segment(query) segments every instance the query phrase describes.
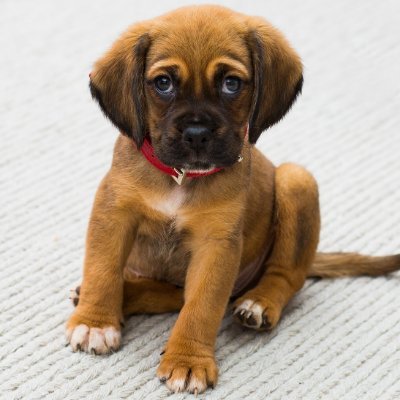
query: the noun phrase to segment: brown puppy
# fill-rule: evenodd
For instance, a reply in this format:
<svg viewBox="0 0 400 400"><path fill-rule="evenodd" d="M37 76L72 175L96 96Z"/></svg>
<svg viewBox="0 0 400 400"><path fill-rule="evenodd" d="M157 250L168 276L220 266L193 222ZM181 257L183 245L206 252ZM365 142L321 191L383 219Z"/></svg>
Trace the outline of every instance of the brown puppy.
<svg viewBox="0 0 400 400"><path fill-rule="evenodd" d="M250 17L217 6L200 6L180 9L155 19L132 25L94 66L90 84L91 90L104 112L121 132L116 144L112 166L98 189L88 230L84 275L77 306L67 325L67 337L74 349L104 354L120 346L120 322L124 315L135 313L158 313L181 310L156 373L174 391L200 392L216 384L218 372L214 356L215 338L229 299L235 297L235 316L243 325L257 329L270 329L276 325L285 306L310 275L331 276L387 273L400 267L400 256L373 258L352 254L316 255L320 226L317 184L303 167L291 164L274 167L253 145L264 130L280 120L289 109L302 87L302 63L280 32L263 19ZM204 176L190 177L194 170Z"/></svg>

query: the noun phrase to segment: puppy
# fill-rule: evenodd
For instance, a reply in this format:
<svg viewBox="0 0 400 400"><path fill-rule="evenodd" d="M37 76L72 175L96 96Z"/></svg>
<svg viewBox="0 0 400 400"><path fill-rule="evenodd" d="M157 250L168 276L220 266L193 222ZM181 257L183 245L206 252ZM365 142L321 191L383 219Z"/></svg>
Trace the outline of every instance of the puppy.
<svg viewBox="0 0 400 400"><path fill-rule="evenodd" d="M396 270L400 265L400 256L373 258L356 254L316 254L320 228L318 189L313 176L300 166L288 163L276 167L253 146L262 132L280 120L290 108L303 87L302 62L281 33L262 18L246 16L218 6L198 6L179 9L163 16L131 26L95 65L90 77L90 90L105 114L120 131L111 168L101 183L96 196L88 229L83 279L76 308L67 325L67 337L73 349L102 354L119 349L121 336L120 324L124 315L181 311L162 356L156 375L173 391L201 392L216 384L218 372L214 355L216 335L229 300L234 298L234 314L238 322L249 328L264 330L275 328L286 304L303 285L307 276L379 275Z"/></svg>

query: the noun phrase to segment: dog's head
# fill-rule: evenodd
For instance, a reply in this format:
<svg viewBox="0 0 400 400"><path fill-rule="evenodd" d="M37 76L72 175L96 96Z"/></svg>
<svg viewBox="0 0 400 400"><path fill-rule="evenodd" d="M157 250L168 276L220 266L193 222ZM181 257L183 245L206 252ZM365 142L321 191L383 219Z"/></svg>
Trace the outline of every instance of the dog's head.
<svg viewBox="0 0 400 400"><path fill-rule="evenodd" d="M248 126L249 141L254 144L262 132L282 118L289 109L302 87L302 65L300 59L281 34L262 18L249 17L219 6L196 6L179 9L156 19L135 24L117 40L107 54L96 63L92 72L90 86L93 97L97 99L105 115L126 135L132 138L140 149L146 135L150 136L156 155L166 164L176 168L195 169L204 169L229 166L236 162L240 153Z"/></svg>

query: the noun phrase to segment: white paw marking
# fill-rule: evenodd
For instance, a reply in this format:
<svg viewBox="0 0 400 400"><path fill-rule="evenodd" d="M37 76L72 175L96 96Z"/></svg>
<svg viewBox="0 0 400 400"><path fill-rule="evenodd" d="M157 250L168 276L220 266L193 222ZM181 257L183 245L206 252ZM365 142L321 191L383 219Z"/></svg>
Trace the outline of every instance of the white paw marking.
<svg viewBox="0 0 400 400"><path fill-rule="evenodd" d="M67 339L69 336L70 340L69 339L70 343L73 350L74 351L80 350L87 351L88 347L89 331L89 327L85 325L81 324L76 327L72 330L67 331Z"/></svg>
<svg viewBox="0 0 400 400"><path fill-rule="evenodd" d="M251 328L260 328L263 322L263 308L257 303L251 300L246 299L242 302L235 310L234 314L239 318L241 323L245 326ZM249 317L253 317L250 325Z"/></svg>
<svg viewBox="0 0 400 400"><path fill-rule="evenodd" d="M198 378L192 376L187 387L187 391L195 394L204 392L207 388L207 386L203 381L198 379Z"/></svg>
<svg viewBox="0 0 400 400"><path fill-rule="evenodd" d="M116 350L120 347L121 341L121 332L117 330L114 328L110 327L105 329L104 332L105 341L106 343L111 349Z"/></svg>
<svg viewBox="0 0 400 400"><path fill-rule="evenodd" d="M183 392L185 389L186 380L184 379L175 379L171 378L165 383L167 383L167 387L172 391L176 393L181 392Z"/></svg>
<svg viewBox="0 0 400 400"><path fill-rule="evenodd" d="M71 345L74 352L81 350L89 353L98 354L106 354L115 351L120 347L121 337L121 332L113 327L97 328L89 328L87 325L81 324L72 329L67 330L66 335L66 339Z"/></svg>

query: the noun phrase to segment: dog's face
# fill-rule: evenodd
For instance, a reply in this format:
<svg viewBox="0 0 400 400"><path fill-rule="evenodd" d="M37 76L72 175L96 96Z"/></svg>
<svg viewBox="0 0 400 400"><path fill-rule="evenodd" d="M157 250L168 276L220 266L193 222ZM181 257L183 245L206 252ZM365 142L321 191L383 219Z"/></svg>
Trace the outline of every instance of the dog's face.
<svg viewBox="0 0 400 400"><path fill-rule="evenodd" d="M150 136L156 155L166 164L173 167L198 170L232 165L237 161L249 124L249 142L254 143L262 132L281 118L288 110L301 89L302 81L302 68L300 60L280 33L262 19L248 17L218 6L199 6L180 9L156 19L134 25L118 40L107 54L97 62L91 76L91 90L104 112L121 131L132 138L140 148L146 135Z"/></svg>
<svg viewBox="0 0 400 400"><path fill-rule="evenodd" d="M221 26L203 18L189 18L177 25L174 19L163 22L162 30L169 33L152 41L147 56L145 76L145 95L147 103L147 119L149 131L156 154L165 163L172 166L189 169L206 169L217 166L228 166L236 162L241 150L248 120L252 91L252 66L249 52L239 33L234 29L225 30Z"/></svg>

